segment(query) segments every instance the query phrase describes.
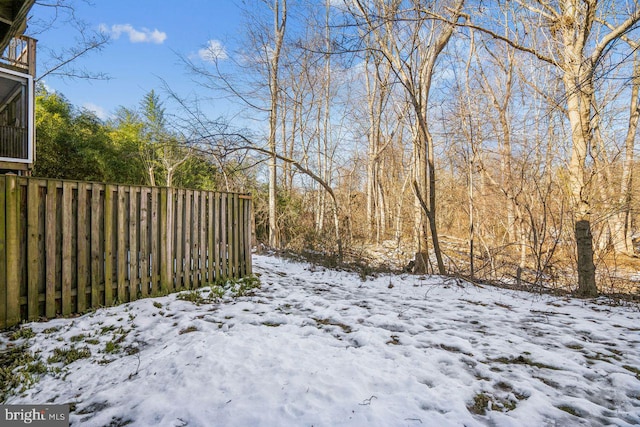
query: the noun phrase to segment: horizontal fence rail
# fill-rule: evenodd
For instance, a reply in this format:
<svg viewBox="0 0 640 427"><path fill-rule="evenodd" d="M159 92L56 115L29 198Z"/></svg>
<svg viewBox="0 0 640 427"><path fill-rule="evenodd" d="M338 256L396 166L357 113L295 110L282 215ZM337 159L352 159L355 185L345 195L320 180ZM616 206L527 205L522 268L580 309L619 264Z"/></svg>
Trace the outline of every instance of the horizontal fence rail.
<svg viewBox="0 0 640 427"><path fill-rule="evenodd" d="M0 329L12 326L22 321L81 313L88 309L119 304L150 296L162 295L177 290L192 289L231 278L238 278L251 274L251 197L243 194L67 181L0 175Z"/></svg>

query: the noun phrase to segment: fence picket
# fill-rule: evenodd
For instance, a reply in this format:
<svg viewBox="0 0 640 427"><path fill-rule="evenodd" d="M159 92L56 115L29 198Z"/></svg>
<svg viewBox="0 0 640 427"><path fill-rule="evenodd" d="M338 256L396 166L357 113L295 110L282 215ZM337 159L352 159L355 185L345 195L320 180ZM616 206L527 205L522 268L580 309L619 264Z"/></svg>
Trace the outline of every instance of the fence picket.
<svg viewBox="0 0 640 427"><path fill-rule="evenodd" d="M87 220L87 183L80 182L78 185L77 196L77 280L77 292L76 296L77 306L77 312L81 313L86 310L86 289L89 277L89 262L90 258L89 251L89 237L90 235Z"/></svg>
<svg viewBox="0 0 640 427"><path fill-rule="evenodd" d="M138 293L139 275L138 273L141 262L139 256L140 248L138 244L139 240L138 210L142 208L138 204L138 196L139 188L135 187L129 187L129 211L128 220L129 246L128 250L129 256L128 274L129 286L128 293L130 302L138 298Z"/></svg>
<svg viewBox="0 0 640 427"><path fill-rule="evenodd" d="M220 223L220 231L221 235L220 240L220 248L221 276L221 280L225 280L229 277L228 264L227 237L227 223L228 211L227 213L228 206L227 202L228 198L224 193L221 196Z"/></svg>
<svg viewBox="0 0 640 427"><path fill-rule="evenodd" d="M72 306L72 285L74 264L72 260L73 243L73 232L72 223L73 217L72 194L72 183L65 181L62 186L62 246L61 250L62 256L61 261L62 277L61 298L62 314L65 316L70 314L75 310Z"/></svg>
<svg viewBox="0 0 640 427"><path fill-rule="evenodd" d="M20 321L20 255L19 251L20 245L20 238L19 234L20 226L20 199L19 188L16 176L6 176L6 194L5 198L6 208L6 275L7 279L6 288L6 319L7 327L16 324Z"/></svg>
<svg viewBox="0 0 640 427"><path fill-rule="evenodd" d="M39 303L38 298L38 282L40 269L39 238L39 182L36 180L30 180L27 189L27 204L33 208L28 210L27 219L28 238L27 243L27 255L28 277L27 298L28 302L27 306L28 320L34 320L38 318L38 307Z"/></svg>
<svg viewBox="0 0 640 427"><path fill-rule="evenodd" d="M125 186L118 186L117 188L116 235L117 235L115 252L116 258L116 274L117 288L116 299L121 302L125 302L129 301L126 295L126 282L125 284L126 276L127 255L126 240L127 235L125 234L127 229L125 222L125 218L127 217Z"/></svg>
<svg viewBox="0 0 640 427"><path fill-rule="evenodd" d="M57 188L55 180L47 182L46 199L46 218L45 222L46 230L46 293L45 297L46 303L46 309L45 314L48 319L56 316L56 300L55 296L56 286L58 279L56 274L57 270L56 264L57 264L56 254L57 242Z"/></svg>
<svg viewBox="0 0 640 427"><path fill-rule="evenodd" d="M238 194L232 194L233 203L233 207L232 211L233 219L232 226L231 230L233 235L233 242L232 247L233 257L232 255L233 263L233 273L234 277L240 277L239 270L240 243L239 222L240 215L239 212L239 199Z"/></svg>
<svg viewBox="0 0 640 427"><path fill-rule="evenodd" d="M233 197L231 194L226 194L227 203L225 213L224 211L223 216L226 216L226 235L225 256L227 263L227 268L226 277L233 277L234 273L233 268L233 252L232 248L233 244Z"/></svg>
<svg viewBox="0 0 640 427"><path fill-rule="evenodd" d="M214 193L214 209L217 214L212 218L211 222L214 229L214 246L215 244L214 253L215 275L215 281L218 282L221 276L221 267L220 263L221 257L220 258L221 252L220 245L221 247L220 222L220 214L221 210L220 197L220 193Z"/></svg>
<svg viewBox="0 0 640 427"><path fill-rule="evenodd" d="M191 288L191 274L192 264L191 260L192 254L192 242L191 236L193 224L192 217L192 210L193 192L187 189L184 194L185 199L184 204L185 209L184 214L185 219L183 228L184 238L184 256L185 262L183 270L184 286L187 290Z"/></svg>
<svg viewBox="0 0 640 427"><path fill-rule="evenodd" d="M252 274L252 254L251 250L253 241L253 228L251 225L253 222L253 217L252 200L249 196L245 200L245 222L243 228L245 231L244 245L245 247L245 256L246 268L244 274L248 275Z"/></svg>
<svg viewBox="0 0 640 427"><path fill-rule="evenodd" d="M103 252L101 244L104 240L101 237L102 211L103 204L102 203L101 189L97 184L93 184L91 190L91 226L91 235L90 239L91 251L91 307L99 307L102 301L100 287L103 282L102 265L103 267Z"/></svg>
<svg viewBox="0 0 640 427"><path fill-rule="evenodd" d="M198 239L199 235L199 201L198 192L196 191L191 192L191 197L192 210L191 215L187 218L191 218L190 245L190 259L191 261L189 270L191 273L191 288L199 287L198 274L198 261L199 257L198 252L199 243Z"/></svg>
<svg viewBox="0 0 640 427"><path fill-rule="evenodd" d="M107 185L105 187L104 214L104 231L105 253L105 271L104 276L105 280L104 297L105 305L109 306L113 304L113 273L114 267L113 263L115 250L114 247L114 199L114 191L117 191L117 186Z"/></svg>
<svg viewBox="0 0 640 427"><path fill-rule="evenodd" d="M214 211L214 193L208 193L207 216L207 223L206 227L207 231L207 281L210 285L214 283L213 270L214 272L214 262L212 258L215 258L214 251L214 227L213 223Z"/></svg>
<svg viewBox="0 0 640 427"><path fill-rule="evenodd" d="M206 276L206 254L207 250L206 235L206 213L207 201L206 192L201 191L199 192L200 198L200 212L199 229L200 233L199 240L199 266L198 270L199 278L198 286L203 286L207 283Z"/></svg>
<svg viewBox="0 0 640 427"><path fill-rule="evenodd" d="M5 193L6 189L6 180L5 176L0 176L0 255L0 329L7 327L6 316L7 288L6 247L6 197Z"/></svg>
<svg viewBox="0 0 640 427"><path fill-rule="evenodd" d="M151 285L148 291L153 295L157 294L159 285L160 261L159 242L161 241L161 237L159 234L159 214L160 210L158 206L159 200L159 191L156 187L149 190L151 195L150 226L150 241L151 239L150 255Z"/></svg>
<svg viewBox="0 0 640 427"><path fill-rule="evenodd" d="M149 290L149 256L148 243L149 235L148 231L149 227L148 220L148 190L144 188L137 188L140 198L138 210L140 215L139 222L136 226L139 237L139 245L137 250L139 254L139 257L133 257L133 259L139 260L140 292L142 297L147 297ZM136 276L137 278L138 269L136 266ZM136 260L136 265L139 263Z"/></svg>
<svg viewBox="0 0 640 427"><path fill-rule="evenodd" d="M183 214L184 190L175 190L176 200L175 231L175 255L176 259L175 278L175 289L183 289L184 285L183 278L184 256L183 247L184 249L184 235L183 230L184 218Z"/></svg>

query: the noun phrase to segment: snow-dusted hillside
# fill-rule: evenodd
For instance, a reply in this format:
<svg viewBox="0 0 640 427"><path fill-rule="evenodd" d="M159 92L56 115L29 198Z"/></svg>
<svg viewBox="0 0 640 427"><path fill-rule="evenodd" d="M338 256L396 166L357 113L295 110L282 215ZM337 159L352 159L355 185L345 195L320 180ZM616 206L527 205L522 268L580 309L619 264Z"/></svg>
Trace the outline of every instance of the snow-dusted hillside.
<svg viewBox="0 0 640 427"><path fill-rule="evenodd" d="M52 372L18 396L10 397L7 403L72 403L72 426L130 425L135 426L505 426L640 425L640 314L637 307L613 307L603 304L480 287L435 277L387 276L362 282L356 275L256 255L254 268L263 285L254 295L197 305L170 295L97 311L82 317L23 325L35 331L35 337L8 341L8 334L2 334L0 349L26 341Z"/></svg>

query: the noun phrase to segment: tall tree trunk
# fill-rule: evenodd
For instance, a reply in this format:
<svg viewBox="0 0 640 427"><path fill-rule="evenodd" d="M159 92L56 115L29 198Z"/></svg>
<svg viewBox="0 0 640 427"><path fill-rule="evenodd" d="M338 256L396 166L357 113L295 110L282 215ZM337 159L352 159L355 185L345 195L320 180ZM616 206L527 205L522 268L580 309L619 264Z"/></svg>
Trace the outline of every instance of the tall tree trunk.
<svg viewBox="0 0 640 427"><path fill-rule="evenodd" d="M595 279L595 266L593 260L593 238L590 221L590 210L586 177L586 157L591 144L591 87L587 83L589 76L578 73L565 72L564 81L567 98L567 109L572 138L572 147L569 165L569 184L574 210L574 227L577 250L578 292L581 296L588 297L596 296L598 292Z"/></svg>
<svg viewBox="0 0 640 427"><path fill-rule="evenodd" d="M270 95L269 127L270 125L268 143L270 152L269 165L269 246L276 248L280 245L277 227L277 158L276 133L278 121L279 85L279 79L278 74L281 49L283 44L286 25L287 13L287 5L286 0L274 0L274 47L269 61L270 75L269 83Z"/></svg>
<svg viewBox="0 0 640 427"><path fill-rule="evenodd" d="M149 183L152 187L156 186L155 175L154 167L153 166L149 166L147 170L149 179Z"/></svg>
<svg viewBox="0 0 640 427"><path fill-rule="evenodd" d="M620 186L620 190L618 202L619 210L614 217L614 229L612 235L615 251L633 256L634 250L631 235L630 212L631 214L632 191L634 154L635 142L640 114L640 99L639 95L640 83L640 59L636 56L634 63L634 71L633 84L630 102L630 113L625 141L625 157L623 163L623 167Z"/></svg>
<svg viewBox="0 0 640 427"><path fill-rule="evenodd" d="M417 199L417 244L419 251L426 247L429 231L437 261L439 274L444 274L445 270L438 237L436 215L436 179L433 141L429 131L427 112L430 91L437 59L453 34L457 21L463 18L462 10L465 0L457 0L453 3L433 3L428 9L420 2L410 2L406 8L398 2L352 0L352 4L366 24L366 32L370 35L373 42L372 50L382 53L390 68L402 86L415 114L414 151L414 193ZM430 14L439 9L447 14L446 22L436 21ZM401 23L410 25L403 28L401 38L396 24ZM423 260L425 254L419 254Z"/></svg>

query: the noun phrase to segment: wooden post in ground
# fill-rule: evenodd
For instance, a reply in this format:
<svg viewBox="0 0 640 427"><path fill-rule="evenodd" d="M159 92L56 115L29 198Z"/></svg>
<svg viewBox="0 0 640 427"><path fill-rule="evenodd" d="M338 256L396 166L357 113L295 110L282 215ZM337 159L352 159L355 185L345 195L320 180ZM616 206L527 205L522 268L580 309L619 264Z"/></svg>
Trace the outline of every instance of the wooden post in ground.
<svg viewBox="0 0 640 427"><path fill-rule="evenodd" d="M6 188L5 192L6 214L6 322L6 326L12 326L19 323L20 319L20 263L20 237L19 233L20 227L19 216L20 200L20 191L17 176L10 175L6 175Z"/></svg>
<svg viewBox="0 0 640 427"><path fill-rule="evenodd" d="M29 179L27 186L27 282L27 318L30 320L36 320L39 316L39 294L38 283L40 268L40 264L45 260L40 256L39 245L39 181L35 179Z"/></svg>
<svg viewBox="0 0 640 427"><path fill-rule="evenodd" d="M105 272L104 277L105 279L104 302L106 306L111 306L113 302L114 262L113 264L115 248L114 247L114 192L117 191L117 186L111 185L105 185L104 216L104 230L105 252Z"/></svg>
<svg viewBox="0 0 640 427"><path fill-rule="evenodd" d="M77 309L78 313L83 313L86 309L86 289L89 276L89 262L90 258L89 253L89 230L87 218L87 182L78 182L77 199L77 217L78 221L77 228L77 291L76 295Z"/></svg>
<svg viewBox="0 0 640 427"><path fill-rule="evenodd" d="M6 204L5 200L6 184L6 176L0 176L0 329L7 327L6 321L7 303L7 292L6 243Z"/></svg>
<svg viewBox="0 0 640 427"><path fill-rule="evenodd" d="M45 224L45 257L46 261L45 276L46 283L45 288L45 317L52 318L56 316L56 287L57 277L55 265L56 265L56 255L57 217L57 191L56 182L48 179L46 189Z"/></svg>
<svg viewBox="0 0 640 427"><path fill-rule="evenodd" d="M61 300L62 314L66 316L76 311L72 304L72 290L73 270L75 266L72 259L73 243L73 223L72 221L74 216L72 202L72 183L64 181L62 185L62 255L62 278L61 289L62 295Z"/></svg>

